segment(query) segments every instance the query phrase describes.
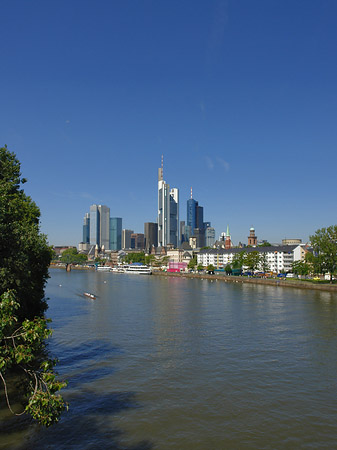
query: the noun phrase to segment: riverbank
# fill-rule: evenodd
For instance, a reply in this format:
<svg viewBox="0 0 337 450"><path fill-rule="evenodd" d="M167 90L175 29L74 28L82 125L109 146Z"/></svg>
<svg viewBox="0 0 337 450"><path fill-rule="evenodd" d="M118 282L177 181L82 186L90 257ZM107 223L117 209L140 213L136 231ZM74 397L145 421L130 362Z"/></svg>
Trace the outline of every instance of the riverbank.
<svg viewBox="0 0 337 450"><path fill-rule="evenodd" d="M173 273L154 271L152 275L158 276L191 278L206 279L214 281L215 280L223 282L257 284L294 288L329 291L337 293L337 284L317 283L295 279L269 279L241 276L220 275L216 274L212 275L206 274L182 273Z"/></svg>

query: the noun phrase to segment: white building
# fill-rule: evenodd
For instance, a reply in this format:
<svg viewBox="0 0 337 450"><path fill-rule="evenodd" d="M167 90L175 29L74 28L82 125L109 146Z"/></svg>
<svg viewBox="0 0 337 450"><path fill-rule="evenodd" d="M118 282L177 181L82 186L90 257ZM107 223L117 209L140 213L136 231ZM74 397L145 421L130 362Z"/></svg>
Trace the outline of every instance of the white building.
<svg viewBox="0 0 337 450"><path fill-rule="evenodd" d="M207 249L201 250L197 256L198 264L202 264L206 268L210 263L217 269L223 269L228 264L232 263L236 255L242 252L249 253L255 251L257 251L262 254L266 254L266 260L269 268L268 270L275 273L279 273L282 271L290 272L292 269L292 263L295 261L303 260L305 252L301 245L287 245L285 246L255 247L248 247L244 249L240 248L222 249Z"/></svg>

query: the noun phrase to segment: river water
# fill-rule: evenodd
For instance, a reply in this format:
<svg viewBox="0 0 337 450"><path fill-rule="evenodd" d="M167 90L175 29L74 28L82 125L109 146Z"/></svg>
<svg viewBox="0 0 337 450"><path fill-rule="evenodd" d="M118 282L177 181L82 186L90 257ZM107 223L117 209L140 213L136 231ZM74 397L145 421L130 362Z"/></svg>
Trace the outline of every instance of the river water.
<svg viewBox="0 0 337 450"><path fill-rule="evenodd" d="M50 351L59 358L58 371L69 383L64 395L71 407L58 424L46 430L24 420L19 429L14 424L2 430L0 449L125 449L129 450L170 449L188 450L249 449L337 449L337 295L329 293L269 286L228 283L207 280L75 271L69 273L53 268L46 291L49 301L48 316L52 318L54 333L49 345ZM97 299L91 300L80 295L85 291L95 292Z"/></svg>

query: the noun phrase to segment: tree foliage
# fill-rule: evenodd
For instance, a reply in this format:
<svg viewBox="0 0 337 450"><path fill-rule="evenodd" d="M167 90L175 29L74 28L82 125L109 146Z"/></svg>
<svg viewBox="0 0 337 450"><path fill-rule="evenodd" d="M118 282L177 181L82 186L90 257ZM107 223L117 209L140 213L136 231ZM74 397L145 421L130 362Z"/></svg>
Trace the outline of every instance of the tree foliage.
<svg viewBox="0 0 337 450"><path fill-rule="evenodd" d="M244 260L244 264L249 270L254 271L258 269L260 262L260 253L257 251L254 251L247 253Z"/></svg>
<svg viewBox="0 0 337 450"><path fill-rule="evenodd" d="M245 251L241 251L241 252L235 254L233 260L232 265L232 269L237 269L242 268L242 267L244 264L246 253Z"/></svg>
<svg viewBox="0 0 337 450"><path fill-rule="evenodd" d="M125 255L124 261L127 263L133 263L138 262L144 264L145 264L145 253L143 252L135 252L133 253L129 253Z"/></svg>
<svg viewBox="0 0 337 450"><path fill-rule="evenodd" d="M337 266L337 225L333 225L326 228L322 228L317 230L313 236L310 236L310 240L316 257L317 258L316 265L319 264L321 267L321 273L330 273L330 281L332 281L333 274L336 270Z"/></svg>
<svg viewBox="0 0 337 450"><path fill-rule="evenodd" d="M194 269L197 264L197 257L195 256L189 261L188 266L189 269Z"/></svg>
<svg viewBox="0 0 337 450"><path fill-rule="evenodd" d="M56 393L66 384L57 380L53 367L56 363L47 357L44 341L51 333L47 325L48 321L43 315L47 307L44 295L45 284L48 277L48 268L52 254L45 237L39 230L40 211L36 204L24 192L20 185L27 181L21 177L19 160L5 147L0 149L0 377L4 387L4 393L8 407L12 410L7 388L8 381L13 373L20 376L22 388L20 394L25 407L23 412L27 412L46 427L58 421L61 413L66 407L62 397Z"/></svg>
<svg viewBox="0 0 337 450"><path fill-rule="evenodd" d="M61 256L61 262L63 262L69 264L81 264L87 261L87 255L79 253L76 248L69 248L65 250L64 250Z"/></svg>

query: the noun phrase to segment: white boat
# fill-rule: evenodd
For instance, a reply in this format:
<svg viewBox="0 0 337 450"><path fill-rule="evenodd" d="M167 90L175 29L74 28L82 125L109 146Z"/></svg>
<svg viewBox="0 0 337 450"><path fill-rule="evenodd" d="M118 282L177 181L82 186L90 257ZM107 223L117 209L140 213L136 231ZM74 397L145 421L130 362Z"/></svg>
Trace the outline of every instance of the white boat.
<svg viewBox="0 0 337 450"><path fill-rule="evenodd" d="M111 267L110 266L106 266L104 265L102 266L97 266L96 270L98 271L109 272L111 271Z"/></svg>
<svg viewBox="0 0 337 450"><path fill-rule="evenodd" d="M144 265L140 263L134 263L125 267L124 272L130 274L128 273L134 274L147 275L151 275L152 273L152 268L146 265Z"/></svg>
<svg viewBox="0 0 337 450"><path fill-rule="evenodd" d="M93 294L86 292L85 291L83 295L91 299L96 299L96 296Z"/></svg>

